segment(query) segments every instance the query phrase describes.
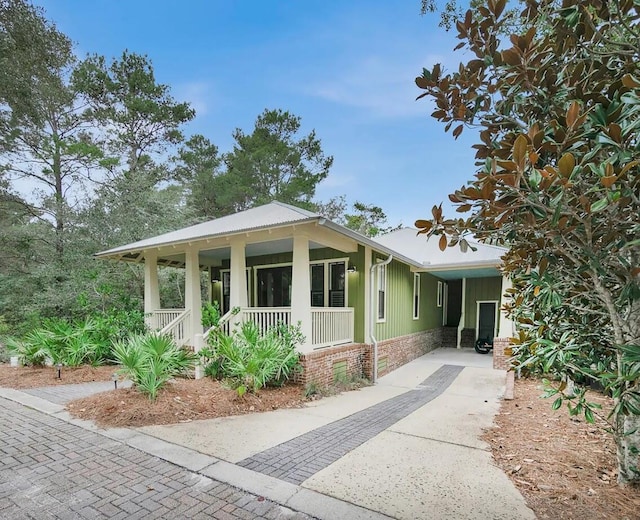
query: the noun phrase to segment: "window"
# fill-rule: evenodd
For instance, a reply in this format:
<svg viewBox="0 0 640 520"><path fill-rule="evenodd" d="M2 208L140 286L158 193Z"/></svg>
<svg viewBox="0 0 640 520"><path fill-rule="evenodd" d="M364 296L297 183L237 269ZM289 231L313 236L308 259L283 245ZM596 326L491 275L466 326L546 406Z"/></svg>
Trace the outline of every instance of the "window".
<svg viewBox="0 0 640 520"><path fill-rule="evenodd" d="M386 265L382 265L377 268L377 321L381 322L385 321L386 313Z"/></svg>
<svg viewBox="0 0 640 520"><path fill-rule="evenodd" d="M443 303L443 282L439 281L437 283L437 307L442 307Z"/></svg>
<svg viewBox="0 0 640 520"><path fill-rule="evenodd" d="M292 265L286 265L277 267L261 268L257 270L257 307L291 307L292 273Z"/></svg>
<svg viewBox="0 0 640 520"><path fill-rule="evenodd" d="M312 307L343 307L347 304L346 289L346 270L347 260L339 261L321 261L311 264L310 268L311 286L311 303Z"/></svg>
<svg viewBox="0 0 640 520"><path fill-rule="evenodd" d="M221 311L223 314L231 310L230 307L230 270L226 269L220 271L222 286L222 306ZM246 271L247 277L247 301L250 306L251 300L251 293L250 286L251 280L250 271L250 267L247 267Z"/></svg>
<svg viewBox="0 0 640 520"><path fill-rule="evenodd" d="M420 294L420 276L418 273L414 273L413 296L413 320L419 319Z"/></svg>

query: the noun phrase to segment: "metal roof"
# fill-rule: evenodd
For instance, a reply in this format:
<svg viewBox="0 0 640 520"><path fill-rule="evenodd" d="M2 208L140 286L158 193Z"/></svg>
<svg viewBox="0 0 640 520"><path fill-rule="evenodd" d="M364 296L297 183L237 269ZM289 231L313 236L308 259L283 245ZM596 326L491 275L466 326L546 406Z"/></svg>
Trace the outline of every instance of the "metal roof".
<svg viewBox="0 0 640 520"><path fill-rule="evenodd" d="M327 219L319 214L275 201L268 204L202 223L97 253L96 257L110 257L128 260L139 260L142 252L147 249L186 244L195 241L297 224L315 222L375 251L389 255L417 270L439 272L438 276L445 277L448 271L483 269L495 269L501 262L500 258L507 250L503 248L477 243L472 244L477 250L463 253L457 248L447 248L444 252L439 249L436 237L429 239L422 235L417 235L417 230L412 228L403 228L382 236L372 239ZM180 260L167 258L165 264L178 266L183 264Z"/></svg>
<svg viewBox="0 0 640 520"><path fill-rule="evenodd" d="M196 240L216 237L289 224L304 222L323 218L318 214L286 204L278 202L271 203L174 231L97 253L97 257L105 257L162 246L187 243Z"/></svg>
<svg viewBox="0 0 640 520"><path fill-rule="evenodd" d="M442 252L439 247L439 236L433 236L428 238L423 235L418 235L418 230L413 228L403 228L376 238L376 241L392 250L398 251L407 257L421 264L425 271L441 274L445 277L451 277L455 271L483 270L484 274L493 268L496 276L500 274L496 269L502 262L501 257L507 252L506 248L470 241L469 245L477 250L473 251L470 246L465 253L458 247L448 247Z"/></svg>

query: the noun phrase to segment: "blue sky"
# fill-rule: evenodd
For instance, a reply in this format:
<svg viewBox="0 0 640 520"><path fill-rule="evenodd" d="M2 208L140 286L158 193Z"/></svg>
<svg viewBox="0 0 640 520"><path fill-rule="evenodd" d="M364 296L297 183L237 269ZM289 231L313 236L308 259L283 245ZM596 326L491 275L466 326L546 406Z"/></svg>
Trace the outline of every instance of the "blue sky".
<svg viewBox="0 0 640 520"><path fill-rule="evenodd" d="M473 177L473 133L467 132L456 142L430 114L433 106L427 100L414 101L419 92L413 81L423 68L440 61L448 71L456 67L462 56L451 51L457 42L453 35L438 27L437 15L419 16L420 0L389 1L291 0L232 1L204 0L169 1L165 0L35 0L64 33L76 41L78 54L97 53L109 58L119 56L124 49L150 56L158 81L170 85L175 99L191 102L198 115L186 129L186 134L203 133L224 152L232 147L231 131L238 126L250 133L256 116L266 108L282 108L302 117L304 132L315 129L326 153L334 156L334 166L328 178L317 188L316 199L325 200L344 193L351 202L357 200L382 206L392 224L412 225L415 219L428 216L432 205L448 201L447 195Z"/></svg>

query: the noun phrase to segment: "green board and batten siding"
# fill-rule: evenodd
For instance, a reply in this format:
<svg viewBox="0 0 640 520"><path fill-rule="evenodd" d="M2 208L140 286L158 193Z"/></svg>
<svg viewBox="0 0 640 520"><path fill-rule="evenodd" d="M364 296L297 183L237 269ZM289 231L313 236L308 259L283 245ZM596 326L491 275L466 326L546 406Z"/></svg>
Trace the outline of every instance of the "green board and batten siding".
<svg viewBox="0 0 640 520"><path fill-rule="evenodd" d="M429 273L420 273L421 292L420 296L419 319L413 319L413 297L414 275L409 266L400 262L393 260L387 267L386 308L386 318L384 322L376 322L375 327L376 340L380 341L440 327L442 323L442 307L437 307L437 285L438 279ZM380 257L374 254L374 263ZM377 298L377 288L373 279L376 291L375 298Z"/></svg>
<svg viewBox="0 0 640 520"><path fill-rule="evenodd" d="M502 277L490 277L488 278L467 278L466 283L465 316L465 322L464 327L475 330L476 324L477 301L496 301L500 302L502 291Z"/></svg>

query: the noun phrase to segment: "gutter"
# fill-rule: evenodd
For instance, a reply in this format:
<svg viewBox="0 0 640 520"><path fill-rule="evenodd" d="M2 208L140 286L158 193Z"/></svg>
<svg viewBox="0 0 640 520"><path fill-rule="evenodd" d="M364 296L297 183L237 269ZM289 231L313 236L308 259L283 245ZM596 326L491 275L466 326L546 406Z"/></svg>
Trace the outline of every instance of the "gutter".
<svg viewBox="0 0 640 520"><path fill-rule="evenodd" d="M370 269L370 305L369 335L373 348L373 372L372 383L375 384L378 378L378 342L374 334L374 327L376 322L374 300L374 282L375 278L374 273L380 267L388 265L393 260L393 254L390 254L385 261L373 264Z"/></svg>

